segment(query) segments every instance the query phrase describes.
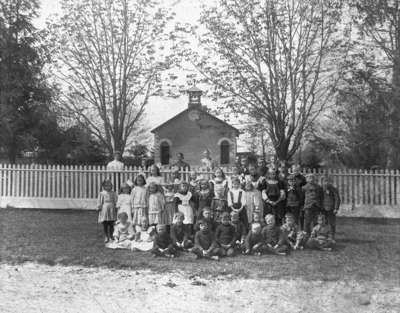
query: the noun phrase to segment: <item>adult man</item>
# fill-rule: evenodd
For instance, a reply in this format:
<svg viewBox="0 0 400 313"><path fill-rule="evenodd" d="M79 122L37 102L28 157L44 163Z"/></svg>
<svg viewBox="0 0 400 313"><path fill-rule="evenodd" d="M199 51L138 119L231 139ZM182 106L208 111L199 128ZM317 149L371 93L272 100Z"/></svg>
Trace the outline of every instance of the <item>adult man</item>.
<svg viewBox="0 0 400 313"><path fill-rule="evenodd" d="M177 161L171 166L179 168L188 169L190 170L190 165L184 161L184 156L182 152L178 152L177 155Z"/></svg>
<svg viewBox="0 0 400 313"><path fill-rule="evenodd" d="M201 165L204 169L209 170L213 170L215 166L215 164L212 158L211 159L211 154L209 150L207 148L203 153L204 158L201 159Z"/></svg>
<svg viewBox="0 0 400 313"><path fill-rule="evenodd" d="M115 151L114 154L114 160L108 163L106 167L108 171L122 171L124 168L124 164L121 160L121 152L119 151Z"/></svg>

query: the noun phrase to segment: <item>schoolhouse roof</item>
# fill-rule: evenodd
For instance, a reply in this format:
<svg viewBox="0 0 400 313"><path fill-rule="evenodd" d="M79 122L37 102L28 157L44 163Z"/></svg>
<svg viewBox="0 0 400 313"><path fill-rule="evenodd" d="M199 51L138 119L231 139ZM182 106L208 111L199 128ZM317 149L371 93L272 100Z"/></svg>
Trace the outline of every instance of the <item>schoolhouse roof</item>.
<svg viewBox="0 0 400 313"><path fill-rule="evenodd" d="M220 119L204 110L200 110L202 114L203 114L215 120L231 129L235 132L236 136L239 136L239 130L228 123ZM156 133L158 131L164 126L170 123L171 123L192 109L188 108L183 111L179 113L173 117L155 128L151 130L152 133ZM198 87L193 87L196 88Z"/></svg>

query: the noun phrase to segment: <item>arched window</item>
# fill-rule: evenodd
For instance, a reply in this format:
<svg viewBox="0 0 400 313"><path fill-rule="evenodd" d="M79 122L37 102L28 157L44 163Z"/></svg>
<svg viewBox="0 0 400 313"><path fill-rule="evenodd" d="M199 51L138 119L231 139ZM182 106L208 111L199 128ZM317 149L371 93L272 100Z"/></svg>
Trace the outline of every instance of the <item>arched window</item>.
<svg viewBox="0 0 400 313"><path fill-rule="evenodd" d="M168 142L164 141L161 143L160 150L160 154L161 164L164 165L168 165L170 161L170 146Z"/></svg>
<svg viewBox="0 0 400 313"><path fill-rule="evenodd" d="M220 163L221 165L230 163L230 145L229 141L225 140L223 140L220 145Z"/></svg>

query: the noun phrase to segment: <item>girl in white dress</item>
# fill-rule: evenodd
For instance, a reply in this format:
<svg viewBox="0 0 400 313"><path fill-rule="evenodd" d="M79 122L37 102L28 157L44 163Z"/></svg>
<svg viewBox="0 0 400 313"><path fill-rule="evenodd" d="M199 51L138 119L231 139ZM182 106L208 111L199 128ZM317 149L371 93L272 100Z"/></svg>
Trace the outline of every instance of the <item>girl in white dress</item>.
<svg viewBox="0 0 400 313"><path fill-rule="evenodd" d="M132 220L132 199L130 193L131 195L131 188L127 183L123 183L121 187L121 192L118 196L118 200L116 206L118 210L118 214L124 212L128 215L128 220L131 224Z"/></svg>
<svg viewBox="0 0 400 313"><path fill-rule="evenodd" d="M131 249L132 239L134 238L135 232L132 223L128 221L128 216L126 212L122 212L118 214L118 220L114 228L114 242L106 244L106 248L117 249Z"/></svg>
<svg viewBox="0 0 400 313"><path fill-rule="evenodd" d="M145 188L146 182L144 176L140 174L136 178L134 183L135 187L133 189L131 193L131 198L133 214L132 221L134 225L140 225L141 221L143 217L147 217L147 197L148 193L146 187Z"/></svg>
<svg viewBox="0 0 400 313"><path fill-rule="evenodd" d="M132 250L146 251L150 251L153 247L153 243L155 232L155 228L153 227L149 227L149 225L147 217L142 217L140 225L136 225L135 230L136 231L135 236L135 240L132 242L131 247Z"/></svg>
<svg viewBox="0 0 400 313"><path fill-rule="evenodd" d="M193 231L194 217L194 212L193 210L191 200L192 202L192 194L189 190L189 184L185 182L182 182L179 187L179 191L174 195L177 199L178 208L178 212L179 212L183 213L184 217L184 219L183 223L186 230L188 234L192 235Z"/></svg>
<svg viewBox="0 0 400 313"><path fill-rule="evenodd" d="M105 235L105 243L106 243L113 239L114 224L117 219L117 209L116 211L117 194L112 190L113 186L111 180L105 180L102 184L102 190L99 194L97 202L97 209L99 212L98 223L102 223Z"/></svg>
<svg viewBox="0 0 400 313"><path fill-rule="evenodd" d="M157 183L151 183L148 188L148 214L149 224L153 226L160 223L164 223L163 220L163 213L165 205L165 202L164 195L159 191L159 187L155 184Z"/></svg>

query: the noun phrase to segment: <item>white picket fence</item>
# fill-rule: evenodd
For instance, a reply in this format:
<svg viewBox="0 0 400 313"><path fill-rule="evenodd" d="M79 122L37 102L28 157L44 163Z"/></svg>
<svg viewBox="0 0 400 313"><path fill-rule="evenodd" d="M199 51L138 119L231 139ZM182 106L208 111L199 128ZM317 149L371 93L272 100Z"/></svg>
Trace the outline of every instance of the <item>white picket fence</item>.
<svg viewBox="0 0 400 313"><path fill-rule="evenodd" d="M109 177L118 191L119 184L129 179L134 180L137 175L143 172L140 168L132 167L126 167L124 171L116 172L107 171L105 166L76 166L54 165L24 164L0 164L0 207L11 206L10 199L17 200L29 199L37 201L41 199L54 200L60 199L64 200L96 200L102 181ZM373 205L396 206L400 203L400 172L396 170L368 170L346 169L305 169L305 173L311 172L321 176L327 173L333 177L334 184L339 190L343 204L355 206L366 205ZM161 174L167 182L171 176L171 169L162 169ZM187 181L190 172L187 168L181 171L181 177ZM208 177L212 176L211 172L197 170L198 174ZM226 174L230 176L230 170L225 168ZM149 171L143 173L148 177ZM63 207L69 204L59 204ZM34 206L40 208L40 203ZM75 206L79 206L79 202Z"/></svg>

